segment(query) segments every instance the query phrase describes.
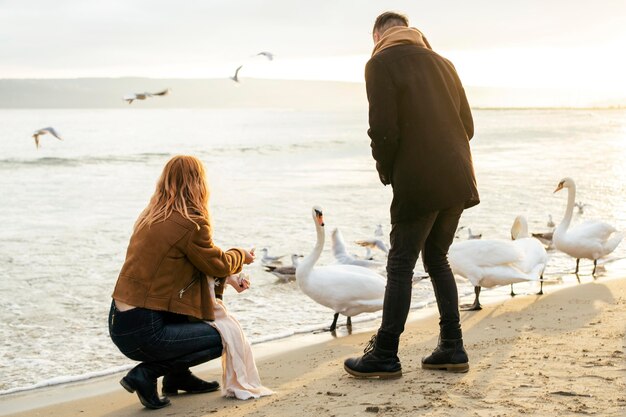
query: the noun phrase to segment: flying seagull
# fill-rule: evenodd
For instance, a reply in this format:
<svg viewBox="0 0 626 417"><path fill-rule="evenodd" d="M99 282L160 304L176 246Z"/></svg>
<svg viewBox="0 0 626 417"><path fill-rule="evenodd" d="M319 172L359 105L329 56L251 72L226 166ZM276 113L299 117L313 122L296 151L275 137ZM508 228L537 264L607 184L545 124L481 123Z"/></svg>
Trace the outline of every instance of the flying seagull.
<svg viewBox="0 0 626 417"><path fill-rule="evenodd" d="M38 149L40 145L39 136L41 135L50 134L59 140L63 140L55 129L51 127L45 127L34 132L33 137L34 138L37 149Z"/></svg>
<svg viewBox="0 0 626 417"><path fill-rule="evenodd" d="M270 52L264 51L259 53L258 52L257 56L265 56L270 61L272 61L274 58L274 54Z"/></svg>
<svg viewBox="0 0 626 417"><path fill-rule="evenodd" d="M240 82L238 76L239 72L243 66L244 65L240 65L236 70L234 75L231 77L230 78L234 81L238 83Z"/></svg>
<svg viewBox="0 0 626 417"><path fill-rule="evenodd" d="M168 88L164 90L154 93L145 92L143 93L137 93L126 95L122 98L130 104L135 100L144 100L150 97L157 96L164 96L169 94L171 90Z"/></svg>

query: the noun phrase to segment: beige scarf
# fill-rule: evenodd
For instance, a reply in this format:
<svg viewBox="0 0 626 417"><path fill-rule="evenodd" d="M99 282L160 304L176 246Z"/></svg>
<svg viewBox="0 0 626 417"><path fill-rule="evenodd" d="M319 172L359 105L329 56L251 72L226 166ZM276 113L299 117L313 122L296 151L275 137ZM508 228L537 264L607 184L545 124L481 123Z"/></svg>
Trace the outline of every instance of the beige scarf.
<svg viewBox="0 0 626 417"><path fill-rule="evenodd" d="M223 370L221 391L223 396L244 400L273 394L273 391L265 387L261 383L259 374L256 367L251 347L239 323L234 316L230 315L221 299L215 299L215 282L212 278L208 278L211 295L213 300L215 320L207 323L214 327L220 334L223 345L222 366Z"/></svg>
<svg viewBox="0 0 626 417"><path fill-rule="evenodd" d="M386 30L376 44L371 55L373 56L385 49L394 46L400 45L413 44L423 48L432 49L426 38L418 29L401 26L395 26Z"/></svg>

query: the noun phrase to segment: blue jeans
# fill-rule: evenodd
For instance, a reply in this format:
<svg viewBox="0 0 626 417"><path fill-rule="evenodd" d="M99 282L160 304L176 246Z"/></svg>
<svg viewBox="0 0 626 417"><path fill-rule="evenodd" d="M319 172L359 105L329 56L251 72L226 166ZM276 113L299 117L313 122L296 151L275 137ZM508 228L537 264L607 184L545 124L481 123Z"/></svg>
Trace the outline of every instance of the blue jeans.
<svg viewBox="0 0 626 417"><path fill-rule="evenodd" d="M387 264L387 284L385 293L382 322L376 344L384 349L397 351L399 337L403 333L411 302L412 282L414 268L421 250L425 268L431 279L440 316L440 334L443 339L457 339L462 337L458 304L458 293L455 280L447 259L448 250L453 240L463 209L463 204L449 209L424 214L414 221L393 224L390 236L391 247L389 252Z"/></svg>
<svg viewBox="0 0 626 417"><path fill-rule="evenodd" d="M113 342L126 357L143 363L139 365L149 371L154 378L169 374L184 373L191 367L221 356L222 352L222 342L219 333L211 326L204 322L190 322L186 316L172 313L141 308L136 308L122 312L117 309L113 300L108 319L110 336Z"/></svg>

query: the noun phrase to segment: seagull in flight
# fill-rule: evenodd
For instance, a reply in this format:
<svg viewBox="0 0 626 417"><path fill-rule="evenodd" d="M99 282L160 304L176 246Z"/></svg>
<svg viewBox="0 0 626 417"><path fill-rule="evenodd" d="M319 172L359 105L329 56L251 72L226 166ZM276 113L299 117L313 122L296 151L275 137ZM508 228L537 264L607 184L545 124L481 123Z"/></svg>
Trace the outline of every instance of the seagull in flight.
<svg viewBox="0 0 626 417"><path fill-rule="evenodd" d="M274 58L274 54L270 52L264 51L259 53L258 52L257 56L264 56L270 61L272 61Z"/></svg>
<svg viewBox="0 0 626 417"><path fill-rule="evenodd" d="M45 127L34 132L33 136L37 149L39 148L40 144L39 136L47 134L49 134L53 136L59 140L63 140L53 127Z"/></svg>
<svg viewBox="0 0 626 417"><path fill-rule="evenodd" d="M122 98L130 104L135 100L144 100L150 97L157 96L164 96L169 94L171 90L168 88L164 90L154 93L145 92L143 93L137 93L126 95Z"/></svg>
<svg viewBox="0 0 626 417"><path fill-rule="evenodd" d="M236 70L233 76L230 77L232 80L238 83L240 82L238 76L239 72L243 66L244 65L240 65Z"/></svg>

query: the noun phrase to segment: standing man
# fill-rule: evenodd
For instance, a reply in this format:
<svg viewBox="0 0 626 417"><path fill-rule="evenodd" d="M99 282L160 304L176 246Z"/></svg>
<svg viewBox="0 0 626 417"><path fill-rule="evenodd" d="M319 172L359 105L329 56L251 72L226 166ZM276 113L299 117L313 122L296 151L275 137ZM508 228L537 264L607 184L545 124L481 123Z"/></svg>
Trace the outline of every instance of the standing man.
<svg viewBox="0 0 626 417"><path fill-rule="evenodd" d="M381 326L364 351L364 356L346 359L343 366L349 374L359 377L399 378L402 374L400 361L397 355L400 336L403 332L410 307L413 271L420 252L432 282L440 316L439 343L431 355L422 359L422 368L466 372L469 368L468 357L463 345L456 284L447 259L447 252L452 242L463 210L478 204L479 200L469 143L473 135L473 119L462 84L451 62L434 52L421 32L414 28L409 28L407 16L387 11L376 18L373 30L374 50L365 70L366 86L369 105L369 131L372 153L381 182L393 186L393 200L391 206L391 246L387 263L387 281Z"/></svg>

